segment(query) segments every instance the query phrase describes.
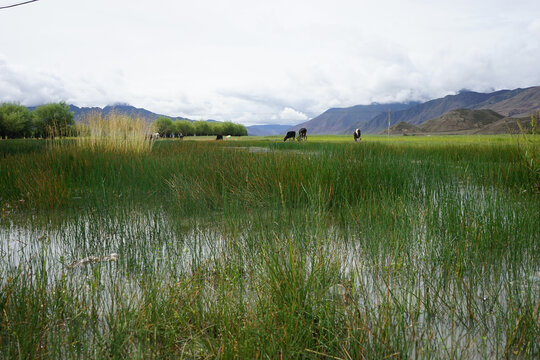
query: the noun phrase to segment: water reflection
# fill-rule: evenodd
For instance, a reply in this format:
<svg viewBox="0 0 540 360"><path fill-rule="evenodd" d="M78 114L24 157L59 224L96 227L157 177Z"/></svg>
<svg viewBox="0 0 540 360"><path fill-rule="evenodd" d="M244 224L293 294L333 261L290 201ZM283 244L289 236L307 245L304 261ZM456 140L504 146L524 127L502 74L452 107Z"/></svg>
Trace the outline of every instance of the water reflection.
<svg viewBox="0 0 540 360"><path fill-rule="evenodd" d="M115 302L120 297L132 304L142 300L149 282L170 286L193 282L209 303L218 301L218 288L226 284L239 284L237 295L256 302L259 282L263 281L274 254L283 255L278 266L288 267L294 257L303 257L306 277L322 265L329 274L335 266L337 275L327 283L323 301L339 302L345 313L359 312L372 319L385 319L390 309L411 332L406 335L411 344L416 344L416 336L423 338L436 337L447 348L457 348L455 354L470 357L495 356L506 339L500 332L502 315L511 310L508 300L515 291L537 295L540 290L538 269L531 274L512 274L513 264L502 263L498 269L470 266L475 271L448 273L437 252L446 251L428 224L427 210L418 212L409 233L392 234L392 230L380 235L393 237L393 242L386 243L374 237L372 232L333 226L305 228L298 224L257 225L255 219L242 218L237 226L229 227L224 219L177 219L174 215L162 209L139 211L120 209L118 213L102 215L92 212L59 220L51 219L44 221L33 216L15 221L4 218L0 227L1 281L6 282L17 273L33 275L45 271L51 290L61 281L67 281L80 297L97 306L101 315L115 310ZM114 253L118 254L117 261L84 261L78 266L69 266L82 259L100 259ZM481 191L471 200L457 199L457 206L467 209L464 205L481 198L487 202L485 193ZM475 210L484 215L491 208L480 205ZM434 210L436 221L442 221L439 210ZM478 341L479 332L486 340ZM434 203L441 201L434 193Z"/></svg>

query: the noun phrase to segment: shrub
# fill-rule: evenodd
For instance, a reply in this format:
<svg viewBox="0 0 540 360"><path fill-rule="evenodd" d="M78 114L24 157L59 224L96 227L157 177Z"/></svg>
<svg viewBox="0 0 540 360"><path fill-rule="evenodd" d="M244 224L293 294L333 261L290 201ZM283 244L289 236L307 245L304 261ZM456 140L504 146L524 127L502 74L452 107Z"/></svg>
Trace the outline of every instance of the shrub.
<svg viewBox="0 0 540 360"><path fill-rule="evenodd" d="M0 107L0 138L19 138L31 136L33 128L32 114L25 106L8 103L3 103Z"/></svg>
<svg viewBox="0 0 540 360"><path fill-rule="evenodd" d="M53 103L40 106L33 111L36 128L36 135L43 137L47 137L54 138L60 135L60 137L70 135L71 126L75 125L74 118L74 114L70 110L68 105L63 102L58 103Z"/></svg>

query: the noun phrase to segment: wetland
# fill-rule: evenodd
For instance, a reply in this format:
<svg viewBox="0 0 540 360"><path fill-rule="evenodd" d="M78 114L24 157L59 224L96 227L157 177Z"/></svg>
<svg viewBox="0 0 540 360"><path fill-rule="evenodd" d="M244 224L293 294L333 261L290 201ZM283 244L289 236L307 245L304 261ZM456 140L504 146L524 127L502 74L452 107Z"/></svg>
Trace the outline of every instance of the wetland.
<svg viewBox="0 0 540 360"><path fill-rule="evenodd" d="M514 138L478 136L405 139L366 136L360 144L344 138L311 137L304 143L282 143L278 138L236 138L228 142L159 140L146 150L132 153L87 149L69 141L51 143L37 140L0 140L0 207L0 358L56 359L61 358L257 358L370 359L393 358L537 358L540 354L539 338L540 276L540 202L535 175L525 163ZM538 150L539 137L531 137L532 148Z"/></svg>

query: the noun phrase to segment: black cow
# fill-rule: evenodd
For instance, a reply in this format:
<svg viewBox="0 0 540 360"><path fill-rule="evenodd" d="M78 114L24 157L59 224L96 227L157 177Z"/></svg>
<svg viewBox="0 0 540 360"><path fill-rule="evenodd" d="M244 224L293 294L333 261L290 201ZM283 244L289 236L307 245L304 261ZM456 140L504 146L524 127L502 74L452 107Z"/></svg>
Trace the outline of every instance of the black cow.
<svg viewBox="0 0 540 360"><path fill-rule="evenodd" d="M298 139L299 141L306 140L307 138L307 129L305 128L301 128L298 133Z"/></svg>
<svg viewBox="0 0 540 360"><path fill-rule="evenodd" d="M296 136L296 132L294 131L288 131L284 139L285 142L288 138L289 139L295 140Z"/></svg>
<svg viewBox="0 0 540 360"><path fill-rule="evenodd" d="M360 139L361 141L361 130L359 129L355 129L354 133L353 134L355 142L356 142Z"/></svg>
<svg viewBox="0 0 540 360"><path fill-rule="evenodd" d="M223 135L219 134L218 134L216 138L216 140L223 140Z"/></svg>

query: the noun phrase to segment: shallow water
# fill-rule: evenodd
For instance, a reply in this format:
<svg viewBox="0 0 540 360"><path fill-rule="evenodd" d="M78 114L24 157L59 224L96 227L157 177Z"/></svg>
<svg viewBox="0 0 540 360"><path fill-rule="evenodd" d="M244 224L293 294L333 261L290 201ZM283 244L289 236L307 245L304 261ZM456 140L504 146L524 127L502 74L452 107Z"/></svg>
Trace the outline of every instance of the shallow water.
<svg viewBox="0 0 540 360"><path fill-rule="evenodd" d="M321 151L312 150L294 149L281 149L265 147L249 146L244 147L240 147L236 146L237 147L223 147L223 149L244 150L248 152L257 154L262 153L285 153L299 155L308 155L308 156L321 154Z"/></svg>
<svg viewBox="0 0 540 360"><path fill-rule="evenodd" d="M412 353L421 354L434 338L436 353L472 358L499 357L506 341L506 333L500 330L506 326L505 314L515 310L509 299L522 301L531 295L540 294L540 274L537 261L530 259L532 267L521 267L511 263L501 262L495 267L471 263L466 272L459 273L441 262L439 252L447 251L444 239L438 239L440 232L434 232L428 216L428 208L445 200L434 192L422 211L410 215L411 226L407 232L396 235L388 228L388 236L398 236L390 241L378 239L368 229L344 231L336 226L294 228L303 225L283 226L276 222L261 226L247 216L239 218L237 227L229 228L223 219L178 219L171 213L162 209L133 210L121 209L100 214L94 211L70 216L49 214L45 218L35 215L11 217L5 215L0 224L0 272L5 283L16 273L37 274L45 268L49 285L52 290L57 282L67 279L80 297L96 297L101 315L115 310L114 302L120 292L127 302L136 303L141 300L148 280L156 284L172 284L190 279L198 282L208 301L218 301L215 288L226 279L228 266L235 266L240 277L234 280L244 283L241 297L254 297L245 301L255 301L258 273L266 265L264 260L273 251L288 247L287 242L298 242L303 250L297 255L306 258L306 274L313 269L321 253L328 265L336 264L340 276L326 286L329 293L338 286L344 294L326 301L346 301L346 308L362 312L375 319L385 316L383 303L397 309L402 322L409 331L403 337L413 345ZM475 220L468 224L470 230L482 229L484 219L493 217L489 191L472 186L464 189L450 206L455 206L460 216L475 215ZM71 262L91 256L102 257L113 253L118 253L118 260L89 263L70 269ZM435 219L443 225L445 220L443 208L434 207ZM502 222L501 227L512 227L518 219L511 217ZM408 239L403 244L397 245L402 237ZM272 241L285 243L273 246Z"/></svg>

